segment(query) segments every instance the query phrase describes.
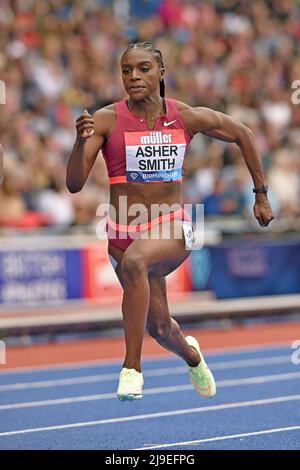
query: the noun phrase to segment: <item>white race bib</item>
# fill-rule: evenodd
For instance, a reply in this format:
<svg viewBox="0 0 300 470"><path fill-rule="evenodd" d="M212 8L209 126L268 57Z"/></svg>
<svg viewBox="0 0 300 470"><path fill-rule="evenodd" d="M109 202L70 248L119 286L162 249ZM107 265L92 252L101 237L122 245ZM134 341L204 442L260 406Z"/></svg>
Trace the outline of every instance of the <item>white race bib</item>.
<svg viewBox="0 0 300 470"><path fill-rule="evenodd" d="M194 233L192 223L188 221L183 221L182 224L185 240L185 245L187 249L192 249L194 238Z"/></svg>
<svg viewBox="0 0 300 470"><path fill-rule="evenodd" d="M166 130L137 132L125 132L126 164L126 174L128 182L138 182L167 181L180 180L182 177L182 167L185 153L186 143L183 129L164 129Z"/></svg>

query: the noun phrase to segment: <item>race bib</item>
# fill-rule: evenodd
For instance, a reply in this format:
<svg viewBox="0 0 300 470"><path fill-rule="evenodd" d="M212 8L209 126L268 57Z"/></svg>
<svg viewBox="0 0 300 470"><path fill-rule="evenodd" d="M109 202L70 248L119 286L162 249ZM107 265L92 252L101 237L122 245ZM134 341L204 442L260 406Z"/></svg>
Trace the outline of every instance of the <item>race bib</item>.
<svg viewBox="0 0 300 470"><path fill-rule="evenodd" d="M182 167L185 153L186 143L183 129L164 129L159 131L129 132L124 133L125 138L126 158L126 176L128 182L136 182L169 181L177 180L182 178Z"/></svg>
<svg viewBox="0 0 300 470"><path fill-rule="evenodd" d="M182 224L185 240L185 245L187 249L192 249L194 240L194 233L192 225L192 223L188 221L183 221Z"/></svg>

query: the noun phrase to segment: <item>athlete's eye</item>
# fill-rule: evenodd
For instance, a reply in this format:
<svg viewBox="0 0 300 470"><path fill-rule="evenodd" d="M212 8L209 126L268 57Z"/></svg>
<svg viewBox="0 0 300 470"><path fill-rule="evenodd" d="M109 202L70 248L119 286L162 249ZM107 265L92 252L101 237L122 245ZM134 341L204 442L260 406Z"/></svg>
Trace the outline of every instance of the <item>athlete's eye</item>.
<svg viewBox="0 0 300 470"><path fill-rule="evenodd" d="M122 73L126 75L129 73L129 69L123 69Z"/></svg>
<svg viewBox="0 0 300 470"><path fill-rule="evenodd" d="M149 68L147 67L142 67L141 70L143 72L148 72L149 70Z"/></svg>

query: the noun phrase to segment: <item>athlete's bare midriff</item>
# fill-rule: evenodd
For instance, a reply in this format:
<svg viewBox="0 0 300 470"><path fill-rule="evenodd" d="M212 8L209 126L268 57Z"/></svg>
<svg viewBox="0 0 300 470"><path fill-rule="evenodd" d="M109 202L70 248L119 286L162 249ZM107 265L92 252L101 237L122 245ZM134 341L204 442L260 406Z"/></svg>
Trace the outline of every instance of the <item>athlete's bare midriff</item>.
<svg viewBox="0 0 300 470"><path fill-rule="evenodd" d="M151 210L154 205L161 205L161 214L165 214L170 212L175 209L171 207L176 204L181 206L182 202L182 182L165 182L163 183L129 183L115 184L110 186L110 203L115 209L117 218L116 222L119 223L120 211L124 211L124 207L119 207L122 198L120 199L121 196L126 196L127 204L127 208L129 208L135 204L143 204L146 208L144 215L145 219L144 222L149 221L153 218L151 215ZM128 217L128 223L140 214L138 214L129 216Z"/></svg>

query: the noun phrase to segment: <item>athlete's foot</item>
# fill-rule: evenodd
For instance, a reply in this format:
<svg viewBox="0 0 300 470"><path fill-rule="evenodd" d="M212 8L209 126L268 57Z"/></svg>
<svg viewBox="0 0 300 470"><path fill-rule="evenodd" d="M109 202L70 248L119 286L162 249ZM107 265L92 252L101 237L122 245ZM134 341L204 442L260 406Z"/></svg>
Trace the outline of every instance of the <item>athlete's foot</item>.
<svg viewBox="0 0 300 470"><path fill-rule="evenodd" d="M119 379L119 384L117 392L117 397L122 401L130 401L142 398L143 377L142 373L137 371L133 368L130 369L123 367Z"/></svg>
<svg viewBox="0 0 300 470"><path fill-rule="evenodd" d="M201 359L197 366L188 366L188 371L190 379L192 383L198 394L204 397L213 397L216 393L216 386L215 381L213 375L210 370L206 364L200 349L199 343L195 338L191 336L187 336L186 340L190 346L194 347Z"/></svg>

